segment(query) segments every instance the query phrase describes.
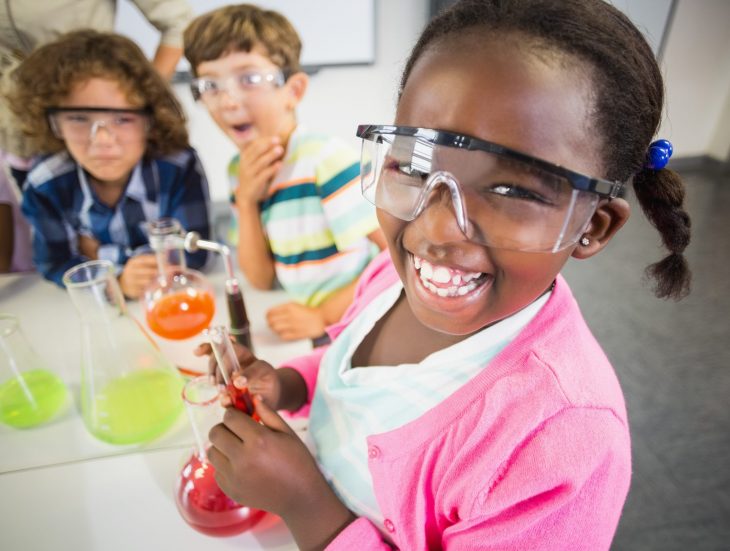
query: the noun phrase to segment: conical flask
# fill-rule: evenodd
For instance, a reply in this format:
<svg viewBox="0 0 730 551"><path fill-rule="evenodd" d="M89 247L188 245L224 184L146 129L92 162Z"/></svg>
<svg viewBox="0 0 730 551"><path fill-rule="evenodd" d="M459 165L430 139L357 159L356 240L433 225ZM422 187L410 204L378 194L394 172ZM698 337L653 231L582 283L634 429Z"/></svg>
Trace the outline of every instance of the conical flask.
<svg viewBox="0 0 730 551"><path fill-rule="evenodd" d="M218 385L213 384L208 376L200 376L189 381L183 391L183 398L189 417L195 441L195 446L190 456L178 475L175 488L175 499L178 510L185 521L196 530L211 536L231 536L249 529L256 524L265 516L265 512L235 502L222 491L215 480L215 470L207 458L207 451L210 446L207 436L211 427L222 421L223 409L218 400L219 390Z"/></svg>
<svg viewBox="0 0 730 551"><path fill-rule="evenodd" d="M150 245L156 255L159 273L157 278L145 292L144 301L148 326L156 334L166 339L181 340L195 336L208 326L214 315L215 305L213 290L206 278L199 272L186 267L184 248L184 234L179 222L172 218L160 218L147 224Z"/></svg>
<svg viewBox="0 0 730 551"><path fill-rule="evenodd" d="M82 414L88 430L99 439L114 444L128 444L146 442L162 434L174 423L184 407L179 395L184 384L181 376L162 355L154 342L139 323L127 313L124 298L115 276L113 264L108 261L89 261L66 271L63 280L81 321L81 392Z"/></svg>
<svg viewBox="0 0 730 551"><path fill-rule="evenodd" d="M41 424L54 418L62 412L69 401L69 391L56 373L51 370L33 348L21 330L19 322L15 316L7 314L0 314L0 422L16 428L28 428Z"/></svg>

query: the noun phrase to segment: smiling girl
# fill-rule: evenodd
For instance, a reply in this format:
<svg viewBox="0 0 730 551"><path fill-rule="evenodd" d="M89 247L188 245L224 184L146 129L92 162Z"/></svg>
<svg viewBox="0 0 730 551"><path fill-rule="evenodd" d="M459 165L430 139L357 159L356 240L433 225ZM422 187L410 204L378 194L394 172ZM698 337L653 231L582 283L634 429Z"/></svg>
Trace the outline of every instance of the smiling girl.
<svg viewBox="0 0 730 551"><path fill-rule="evenodd" d="M466 0L439 15L425 29L405 67L394 125L361 125L363 194L375 204L390 252L375 259L361 279L353 306L332 332L333 344L277 369L239 349L239 359L246 367L236 384L253 391L262 425L231 407L210 434L210 457L222 489L237 501L281 515L302 549L496 549L605 550L610 546L629 487L631 472L630 436L623 395L613 369L585 322L560 270L570 258L586 260L602 251L629 217L629 203L622 198L631 182L643 209L659 230L671 254L648 269L657 281L657 296L679 298L687 292L690 274L682 253L689 240L689 218L682 208L683 186L675 174L664 168L672 147L664 140L651 142L662 113L662 78L651 50L639 31L618 10L600 0ZM298 411L311 404L309 434L316 451L314 458L274 410Z"/></svg>

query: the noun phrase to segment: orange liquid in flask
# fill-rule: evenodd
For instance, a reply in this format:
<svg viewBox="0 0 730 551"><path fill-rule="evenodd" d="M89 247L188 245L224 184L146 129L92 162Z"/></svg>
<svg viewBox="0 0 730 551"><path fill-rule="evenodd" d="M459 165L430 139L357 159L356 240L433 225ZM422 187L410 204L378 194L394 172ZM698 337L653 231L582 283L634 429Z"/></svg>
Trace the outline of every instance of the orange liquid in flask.
<svg viewBox="0 0 730 551"><path fill-rule="evenodd" d="M185 339L196 335L208 326L214 315L215 305L213 296L208 292L202 292L188 289L165 295L158 299L147 313L147 321L151 330L164 338L176 340Z"/></svg>

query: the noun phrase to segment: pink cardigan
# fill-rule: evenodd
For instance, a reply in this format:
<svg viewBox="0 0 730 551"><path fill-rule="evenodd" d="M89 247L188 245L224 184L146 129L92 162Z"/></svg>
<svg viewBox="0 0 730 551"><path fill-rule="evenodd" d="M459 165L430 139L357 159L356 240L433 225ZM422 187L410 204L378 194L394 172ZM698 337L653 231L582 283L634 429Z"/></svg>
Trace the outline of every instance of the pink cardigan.
<svg viewBox="0 0 730 551"><path fill-rule="evenodd" d="M401 549L411 551L430 549L467 550L600 550L609 548L629 487L631 468L630 443L625 404L615 373L585 323L564 279L559 276L549 301L521 333L469 383L417 419L393 431L368 437L369 466L376 496L385 519L386 535L367 519L361 517L344 529L327 548L333 550ZM341 322L329 330L333 338L371 299L398 279L387 252L375 258L361 278L353 303ZM324 347L285 363L299 371L307 383L310 403Z"/></svg>

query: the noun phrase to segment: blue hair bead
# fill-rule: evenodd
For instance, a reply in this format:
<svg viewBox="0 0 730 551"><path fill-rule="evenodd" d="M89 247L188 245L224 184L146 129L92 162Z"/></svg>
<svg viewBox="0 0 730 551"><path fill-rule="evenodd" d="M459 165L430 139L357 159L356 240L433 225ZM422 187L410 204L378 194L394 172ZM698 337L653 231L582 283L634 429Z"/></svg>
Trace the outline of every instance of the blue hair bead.
<svg viewBox="0 0 730 551"><path fill-rule="evenodd" d="M646 167L653 170L659 170L664 168L667 164L673 152L673 146L668 140L660 139L651 143L649 147L647 156Z"/></svg>

